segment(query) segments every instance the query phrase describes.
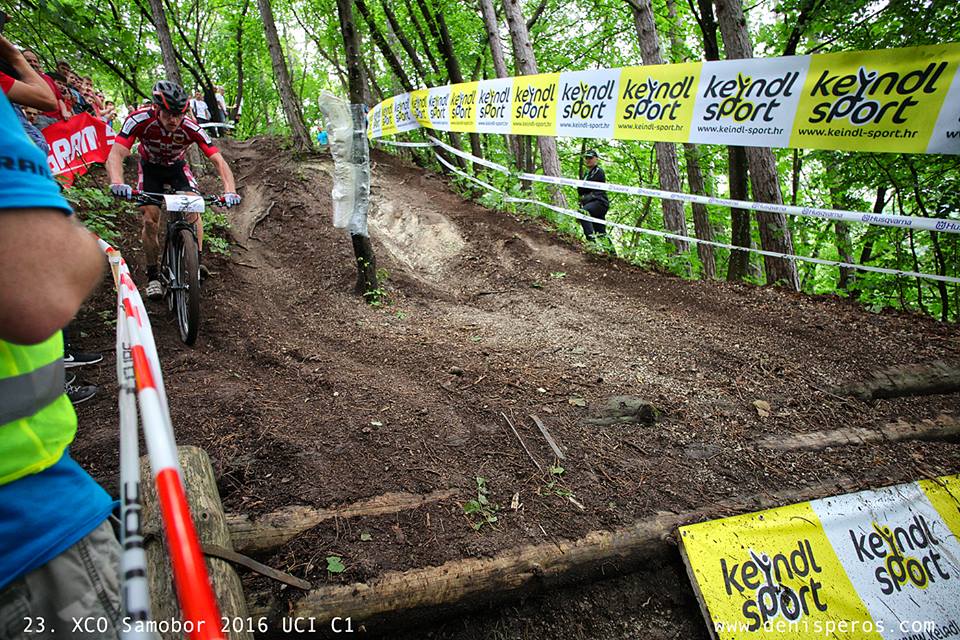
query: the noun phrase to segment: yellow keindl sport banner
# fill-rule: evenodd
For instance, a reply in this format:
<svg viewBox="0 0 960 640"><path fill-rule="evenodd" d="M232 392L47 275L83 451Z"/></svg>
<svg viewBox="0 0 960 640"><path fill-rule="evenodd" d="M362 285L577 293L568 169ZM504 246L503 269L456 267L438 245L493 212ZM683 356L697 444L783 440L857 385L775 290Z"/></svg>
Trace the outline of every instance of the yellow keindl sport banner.
<svg viewBox="0 0 960 640"><path fill-rule="evenodd" d="M679 528L684 559L713 636L722 639L768 638L933 639L960 637L960 475L833 497Z"/></svg>
<svg viewBox="0 0 960 640"><path fill-rule="evenodd" d="M420 127L452 131L762 146L885 152L960 154L960 43L909 48L832 54L603 69L512 77L419 90L381 103L372 110L368 131L371 138Z"/></svg>

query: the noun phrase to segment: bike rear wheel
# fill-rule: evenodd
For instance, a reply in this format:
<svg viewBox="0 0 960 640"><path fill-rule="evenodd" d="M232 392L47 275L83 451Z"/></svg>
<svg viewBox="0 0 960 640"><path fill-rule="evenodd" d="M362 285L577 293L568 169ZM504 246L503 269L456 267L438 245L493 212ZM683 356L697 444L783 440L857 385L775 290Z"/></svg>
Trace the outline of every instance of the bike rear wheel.
<svg viewBox="0 0 960 640"><path fill-rule="evenodd" d="M198 334L200 319L200 293L199 254L197 241L193 234L187 229L180 229L177 233L175 251L177 258L174 265L176 278L179 287L173 291L174 309L177 317L181 341L188 345L194 344Z"/></svg>

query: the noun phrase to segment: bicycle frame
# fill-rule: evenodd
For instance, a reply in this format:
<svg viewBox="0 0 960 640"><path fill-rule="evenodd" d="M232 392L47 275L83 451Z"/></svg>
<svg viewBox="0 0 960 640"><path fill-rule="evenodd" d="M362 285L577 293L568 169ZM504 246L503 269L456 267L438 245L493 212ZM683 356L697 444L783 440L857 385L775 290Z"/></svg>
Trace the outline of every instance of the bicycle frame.
<svg viewBox="0 0 960 640"><path fill-rule="evenodd" d="M181 339L185 344L192 345L197 336L200 319L200 279L199 246L196 224L187 220L188 215L201 215L203 208L196 211L183 211L191 204L184 200L181 208L171 210L165 197L178 194L159 194L143 192L136 192L138 203L159 206L166 214L165 236L159 275L169 310L175 313ZM222 201L218 197L202 196L205 203L215 204Z"/></svg>

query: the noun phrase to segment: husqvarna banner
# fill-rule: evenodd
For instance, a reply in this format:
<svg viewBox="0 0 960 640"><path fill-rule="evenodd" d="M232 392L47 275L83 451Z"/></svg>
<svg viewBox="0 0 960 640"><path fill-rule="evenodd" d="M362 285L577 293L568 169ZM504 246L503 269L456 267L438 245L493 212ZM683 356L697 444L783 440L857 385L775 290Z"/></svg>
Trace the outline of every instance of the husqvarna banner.
<svg viewBox="0 0 960 640"><path fill-rule="evenodd" d="M956 475L834 497L679 528L682 553L713 637L724 639L833 638L903 640L935 640L960 637L960 476Z"/></svg>
<svg viewBox="0 0 960 640"><path fill-rule="evenodd" d="M960 154L960 44L952 43L910 48L802 56L631 67L522 76L424 89L385 100L370 111L368 135L375 138L421 127L448 131L761 146L883 152Z"/></svg>

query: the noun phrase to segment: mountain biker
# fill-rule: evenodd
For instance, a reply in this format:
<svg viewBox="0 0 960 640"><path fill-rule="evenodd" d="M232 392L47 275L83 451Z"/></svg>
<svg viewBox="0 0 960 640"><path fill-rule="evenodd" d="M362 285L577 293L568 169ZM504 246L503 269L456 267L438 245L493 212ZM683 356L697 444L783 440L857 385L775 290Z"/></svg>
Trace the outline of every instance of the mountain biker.
<svg viewBox="0 0 960 640"><path fill-rule="evenodd" d="M194 121L184 117L188 108L188 95L178 84L162 79L153 86L151 104L129 114L116 138L106 164L111 191L115 196L130 199L134 190L123 181L123 162L130 155L133 144L139 139L139 169L138 190L155 193L162 192L165 184L177 191L198 193L197 185L184 157L191 144L196 143L218 171L224 191L222 201L227 208L240 204L241 198L236 192L234 177L225 159L209 137ZM148 284L146 290L147 297L154 300L162 298L163 293L159 278L159 224L160 210L157 205L141 205L143 224L141 236L145 253ZM198 214L187 214L187 221L196 225L198 241L202 249L202 222Z"/></svg>

